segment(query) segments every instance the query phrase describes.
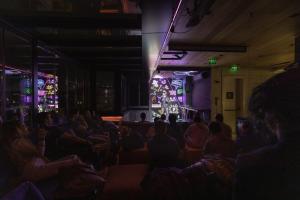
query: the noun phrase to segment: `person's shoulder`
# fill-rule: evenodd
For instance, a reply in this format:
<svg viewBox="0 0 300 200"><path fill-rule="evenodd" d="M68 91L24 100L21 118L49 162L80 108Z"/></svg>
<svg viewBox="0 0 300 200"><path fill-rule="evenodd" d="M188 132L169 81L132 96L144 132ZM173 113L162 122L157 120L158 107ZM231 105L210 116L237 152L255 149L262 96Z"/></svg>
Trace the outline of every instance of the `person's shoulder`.
<svg viewBox="0 0 300 200"><path fill-rule="evenodd" d="M176 139L175 139L171 136L167 135L169 134L164 134L162 135L155 135L153 138L154 142L156 140L160 140L158 141L165 143L163 144L177 143Z"/></svg>
<svg viewBox="0 0 300 200"><path fill-rule="evenodd" d="M152 143L160 139L159 138L159 137L156 133L150 140L149 138L149 143Z"/></svg>
<svg viewBox="0 0 300 200"><path fill-rule="evenodd" d="M193 123L189 125L188 128L193 128L197 126L197 124L195 123Z"/></svg>
<svg viewBox="0 0 300 200"><path fill-rule="evenodd" d="M209 130L208 125L206 123L202 123L202 127L208 130Z"/></svg>
<svg viewBox="0 0 300 200"><path fill-rule="evenodd" d="M272 145L270 146L264 147L254 151L246 154L242 154L238 156L237 161L237 166L241 168L245 168L257 166L257 167L261 166L265 166L272 163L277 158L278 152L278 146L276 145Z"/></svg>
<svg viewBox="0 0 300 200"><path fill-rule="evenodd" d="M159 138L156 137L156 135L154 136L150 139L148 140L147 144L149 149L155 149L157 146L158 145L161 143L159 139Z"/></svg>
<svg viewBox="0 0 300 200"><path fill-rule="evenodd" d="M174 138L168 135L166 135L167 139L172 142L175 143L177 143L177 140Z"/></svg>
<svg viewBox="0 0 300 200"><path fill-rule="evenodd" d="M207 142L211 142L217 140L218 140L220 139L216 136L211 135L207 138Z"/></svg>

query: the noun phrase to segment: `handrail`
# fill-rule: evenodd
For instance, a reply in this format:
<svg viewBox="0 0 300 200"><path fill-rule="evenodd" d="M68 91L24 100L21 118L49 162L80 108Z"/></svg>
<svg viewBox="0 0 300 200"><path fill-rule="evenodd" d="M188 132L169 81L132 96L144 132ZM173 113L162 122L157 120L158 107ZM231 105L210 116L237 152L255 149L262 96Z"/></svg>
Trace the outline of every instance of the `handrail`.
<svg viewBox="0 0 300 200"><path fill-rule="evenodd" d="M183 109L197 112L199 110L195 109L191 108L192 107L179 106L179 107Z"/></svg>

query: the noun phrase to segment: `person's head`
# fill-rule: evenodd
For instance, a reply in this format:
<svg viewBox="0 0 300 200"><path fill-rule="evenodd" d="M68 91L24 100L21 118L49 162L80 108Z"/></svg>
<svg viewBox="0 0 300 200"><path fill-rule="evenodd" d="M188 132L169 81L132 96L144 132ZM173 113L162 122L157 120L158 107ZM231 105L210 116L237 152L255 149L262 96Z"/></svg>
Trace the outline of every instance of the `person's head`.
<svg viewBox="0 0 300 200"><path fill-rule="evenodd" d="M215 120L218 122L223 122L224 118L222 114L220 113L219 113L215 116Z"/></svg>
<svg viewBox="0 0 300 200"><path fill-rule="evenodd" d="M249 110L257 121L264 121L267 125L269 129L279 137L284 136L289 137L300 133L300 125L299 121L300 117L300 74L300 68L295 69L291 69L283 73L277 75L268 80L256 88L254 90L250 99L249 104Z"/></svg>
<svg viewBox="0 0 300 200"><path fill-rule="evenodd" d="M78 121L81 122L86 123L85 117L83 115L79 115L78 117Z"/></svg>
<svg viewBox="0 0 300 200"><path fill-rule="evenodd" d="M64 109L60 108L58 109L58 113L62 115L63 116L65 116L65 112L66 113Z"/></svg>
<svg viewBox="0 0 300 200"><path fill-rule="evenodd" d="M56 115L52 115L53 123L56 125L61 125L65 123L64 118L64 117L63 113L58 112L56 113L54 114Z"/></svg>
<svg viewBox="0 0 300 200"><path fill-rule="evenodd" d="M170 114L168 118L168 119L170 123L171 124L175 124L177 119L177 115L175 114Z"/></svg>
<svg viewBox="0 0 300 200"><path fill-rule="evenodd" d="M128 136L130 131L130 128L127 126L120 126L120 135L123 137Z"/></svg>
<svg viewBox="0 0 300 200"><path fill-rule="evenodd" d="M54 118L57 116L58 112L54 110L50 111L49 113L53 119Z"/></svg>
<svg viewBox="0 0 300 200"><path fill-rule="evenodd" d="M156 123L161 119L159 117L155 117L154 119L154 123Z"/></svg>
<svg viewBox="0 0 300 200"><path fill-rule="evenodd" d="M155 131L156 135L161 135L166 133L167 131L167 127L166 123L165 123L162 121L157 121L155 124Z"/></svg>
<svg viewBox="0 0 300 200"><path fill-rule="evenodd" d="M97 117L96 111L94 110L92 110L91 113L92 117L95 118Z"/></svg>
<svg viewBox="0 0 300 200"><path fill-rule="evenodd" d="M211 122L209 126L209 130L212 135L218 135L222 132L222 128L220 124L221 123L215 122Z"/></svg>
<svg viewBox="0 0 300 200"><path fill-rule="evenodd" d="M18 138L25 137L29 134L27 127L21 123L15 120L16 121L8 121L4 123L3 124L0 129L0 142L1 144L5 144L5 143L9 144Z"/></svg>
<svg viewBox="0 0 300 200"><path fill-rule="evenodd" d="M167 120L166 119L166 115L164 114L162 114L160 119L163 121Z"/></svg>
<svg viewBox="0 0 300 200"><path fill-rule="evenodd" d="M45 127L53 125L53 120L51 114L46 112L41 112L43 113L38 113L37 116L37 122L39 126L47 126Z"/></svg>
<svg viewBox="0 0 300 200"><path fill-rule="evenodd" d="M6 113L6 121L20 121L20 118L17 111L13 110L8 110Z"/></svg>
<svg viewBox="0 0 300 200"><path fill-rule="evenodd" d="M85 110L84 115L85 119L92 119L92 115L90 111L91 110Z"/></svg>
<svg viewBox="0 0 300 200"><path fill-rule="evenodd" d="M194 117L193 121L196 123L198 123L202 122L202 118L201 117L200 112L197 112Z"/></svg>
<svg viewBox="0 0 300 200"><path fill-rule="evenodd" d="M70 110L69 117L71 119L75 119L79 117L79 111L77 110L72 110L71 112Z"/></svg>
<svg viewBox="0 0 300 200"><path fill-rule="evenodd" d="M24 124L25 120L25 118L24 120L25 116L24 113L23 108L19 107L21 108L18 108L16 112L19 120L20 122L20 123Z"/></svg>
<svg viewBox="0 0 300 200"><path fill-rule="evenodd" d="M144 112L143 111L140 115L141 121L145 121L146 119L146 113Z"/></svg>
<svg viewBox="0 0 300 200"><path fill-rule="evenodd" d="M253 132L253 128L251 122L248 120L247 120L243 122L241 126L240 131L241 135L247 135L252 133Z"/></svg>

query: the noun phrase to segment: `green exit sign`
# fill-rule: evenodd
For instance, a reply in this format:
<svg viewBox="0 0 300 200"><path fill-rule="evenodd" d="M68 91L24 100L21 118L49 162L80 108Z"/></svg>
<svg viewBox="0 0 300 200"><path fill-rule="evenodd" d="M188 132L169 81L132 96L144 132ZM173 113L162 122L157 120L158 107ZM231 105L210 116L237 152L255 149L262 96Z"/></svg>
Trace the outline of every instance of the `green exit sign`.
<svg viewBox="0 0 300 200"><path fill-rule="evenodd" d="M211 57L213 58L209 58L208 62L209 61L208 63L211 65L216 65L217 64L217 60L216 57Z"/></svg>
<svg viewBox="0 0 300 200"><path fill-rule="evenodd" d="M239 71L239 69L238 65L234 64L230 66L230 72L235 73Z"/></svg>

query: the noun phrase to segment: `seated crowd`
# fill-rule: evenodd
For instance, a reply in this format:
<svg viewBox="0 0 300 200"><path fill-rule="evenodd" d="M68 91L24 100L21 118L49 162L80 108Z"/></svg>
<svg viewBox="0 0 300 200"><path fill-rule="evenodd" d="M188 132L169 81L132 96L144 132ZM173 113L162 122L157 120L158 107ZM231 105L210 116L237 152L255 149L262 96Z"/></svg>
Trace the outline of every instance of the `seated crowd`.
<svg viewBox="0 0 300 200"><path fill-rule="evenodd" d="M118 151L131 152L136 150L146 148L149 155L149 174L157 169L175 167L179 169L184 169L193 163L186 161L182 153L187 149L198 149L202 154L223 156L229 158L235 158L237 154L237 146L231 138L231 129L226 128L226 124L217 120L223 115L217 114L216 121L208 124L202 120L198 112L195 116L193 122L185 131L177 121L177 115L170 113L167 124L164 114L161 118L156 117L153 124L146 120L146 113L141 113L141 121L132 126L127 126L122 123L118 126L111 122L104 121L87 111L81 113L73 110L68 117L56 112L38 114L36 121L37 127L30 129L16 116L1 125L1 158L11 165L13 170L2 192L10 190L25 181L30 181L35 183L46 199L70 197L70 189L76 197L83 195L90 195L95 190L102 190L105 181L98 172L117 162ZM77 181L90 186L83 191L79 187L64 187L57 179L54 187L41 187L59 176L68 177L63 183L72 184ZM87 177L76 181L76 176L72 172ZM242 149L242 142L238 142ZM97 149L100 144L103 148ZM77 171L71 172L75 167Z"/></svg>
<svg viewBox="0 0 300 200"><path fill-rule="evenodd" d="M37 190L42 193L33 199L70 199L75 198L89 199L99 195L101 200L101 194L107 183L105 172L109 166L117 165L122 152L133 153L141 149L149 154L148 169L140 184L144 191L145 199L231 199L233 193L233 198L238 199L289 199L294 195L299 195L299 133L299 112L293 112L299 105L299 68L280 74L269 80L255 90L250 101L250 110L254 115L256 124L247 120L241 126L236 141L233 140L231 127L224 123L222 114L217 114L214 121L210 122L203 121L199 112L195 114L194 120L186 130L178 123L176 114L169 114L167 123L165 115L155 118L153 123L146 121L146 113L141 113L141 121L136 123L121 122L118 126L111 122L104 121L93 112L85 111L81 113L74 111L67 117L61 112L42 113L38 114L35 127L28 128L21 117L14 116L1 124L0 135L0 151L1 161L0 170L4 178L1 178L1 195L21 185L27 188L37 187L30 192ZM258 129L263 131L268 129L277 139L268 141L262 134L258 134ZM200 152L200 156L195 160L187 160L187 153L195 151ZM265 129L260 128L265 123Z"/></svg>

